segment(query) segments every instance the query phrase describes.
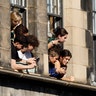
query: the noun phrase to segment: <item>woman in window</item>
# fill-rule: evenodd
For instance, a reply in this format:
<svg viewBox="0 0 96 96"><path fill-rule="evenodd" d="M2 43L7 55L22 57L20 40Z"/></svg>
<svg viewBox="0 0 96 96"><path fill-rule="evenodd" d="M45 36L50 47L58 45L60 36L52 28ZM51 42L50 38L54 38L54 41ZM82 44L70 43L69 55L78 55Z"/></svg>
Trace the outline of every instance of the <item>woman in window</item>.
<svg viewBox="0 0 96 96"><path fill-rule="evenodd" d="M15 39L14 38L14 31L18 25L19 26L21 23L22 25L22 17L20 13L16 11L12 11L14 12L11 12L10 16L11 20L11 40Z"/></svg>
<svg viewBox="0 0 96 96"><path fill-rule="evenodd" d="M57 47L62 49L62 45L64 41L65 43L66 38L67 40L68 33L65 29L58 26L57 28L53 30L53 35L50 39L49 37L48 44L48 49L53 48L51 47L57 46Z"/></svg>

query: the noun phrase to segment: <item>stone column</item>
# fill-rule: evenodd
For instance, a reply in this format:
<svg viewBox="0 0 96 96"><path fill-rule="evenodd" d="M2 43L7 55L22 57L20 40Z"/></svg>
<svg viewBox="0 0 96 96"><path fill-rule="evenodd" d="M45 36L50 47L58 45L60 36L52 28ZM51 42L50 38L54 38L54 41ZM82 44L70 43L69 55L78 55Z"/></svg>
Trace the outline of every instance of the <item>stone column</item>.
<svg viewBox="0 0 96 96"><path fill-rule="evenodd" d="M32 34L33 34L37 36L40 42L40 43L39 47L36 51L37 56L40 57L39 68L39 73L44 74L48 74L48 59L47 52L48 54L47 50L48 52L47 47L47 9L46 5L47 6L46 2L48 1L44 0L28 0L28 27L31 35Z"/></svg>
<svg viewBox="0 0 96 96"><path fill-rule="evenodd" d="M64 47L65 49L69 49L72 53L72 58L68 65L68 75L72 75L74 76L76 81L86 83L87 81L87 69L89 66L89 57L93 55L91 54L90 53L90 49L92 46L92 35L90 31L88 31L87 25L88 27L87 15L87 11L83 11L81 8L81 0L64 0L64 26L67 30L69 34L67 41L65 43Z"/></svg>
<svg viewBox="0 0 96 96"><path fill-rule="evenodd" d="M10 53L11 55L10 51L11 47L10 49L11 42L10 44L10 7L9 0L0 0L0 66L8 67L10 62L10 58L11 56Z"/></svg>

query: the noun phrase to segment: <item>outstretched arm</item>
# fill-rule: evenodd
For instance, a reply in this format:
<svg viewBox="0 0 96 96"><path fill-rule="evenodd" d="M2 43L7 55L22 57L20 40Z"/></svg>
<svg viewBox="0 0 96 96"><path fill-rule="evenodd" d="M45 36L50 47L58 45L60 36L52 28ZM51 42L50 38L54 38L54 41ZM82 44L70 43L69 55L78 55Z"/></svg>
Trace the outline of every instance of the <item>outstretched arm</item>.
<svg viewBox="0 0 96 96"><path fill-rule="evenodd" d="M60 79L62 80L69 81L74 81L75 80L73 76L68 77L64 76Z"/></svg>
<svg viewBox="0 0 96 96"><path fill-rule="evenodd" d="M52 41L48 43L48 49L49 49L55 45L56 45L60 42L57 42L60 40L52 40Z"/></svg>
<svg viewBox="0 0 96 96"><path fill-rule="evenodd" d="M34 61L30 64L26 65L18 64L20 63L16 64L16 60L15 59L11 59L11 68L15 70L20 70L33 68L36 66L36 61Z"/></svg>

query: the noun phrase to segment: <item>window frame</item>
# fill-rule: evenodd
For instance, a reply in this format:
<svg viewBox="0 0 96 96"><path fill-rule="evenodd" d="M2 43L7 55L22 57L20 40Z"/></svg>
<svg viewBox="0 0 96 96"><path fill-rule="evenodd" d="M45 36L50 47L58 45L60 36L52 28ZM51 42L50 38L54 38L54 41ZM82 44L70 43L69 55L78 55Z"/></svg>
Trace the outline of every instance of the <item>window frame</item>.
<svg viewBox="0 0 96 96"><path fill-rule="evenodd" d="M96 82L96 58L95 60L96 56L96 27L95 29L96 23L96 10L95 3L96 5L96 0L92 0L92 24L93 38L93 61L92 70L91 71L93 72L94 76L93 80L94 78L94 82ZM91 79L92 79L92 78L91 77Z"/></svg>
<svg viewBox="0 0 96 96"><path fill-rule="evenodd" d="M52 3L54 5L54 0L47 0L47 16L48 16L48 37L52 37L52 33L54 28L55 29L57 26L62 26L64 24L62 23L63 21L62 21L63 19L62 19L63 18L63 14L62 14L63 12L62 12L62 8L63 8L62 3L63 1L62 0L56 0L57 2L55 2L56 3L55 6L52 6ZM60 11L57 11L57 13L56 12L54 12L54 9L56 11L56 9L54 7L56 7L57 8L57 10L59 10L60 9ZM57 7L56 7L56 4L57 4ZM48 3L50 3L49 5ZM58 9L57 7L59 7ZM61 2L60 2L61 1ZM52 11L53 10L53 11Z"/></svg>
<svg viewBox="0 0 96 96"><path fill-rule="evenodd" d="M10 6L11 6L11 8L10 11L13 11L15 9L19 11L23 18L22 19L24 25L26 26L27 24L26 23L27 22L26 20L27 20L26 18L28 18L26 17L27 16L26 13L27 13L26 6L27 6L27 1L26 0L10 0ZM21 3L20 2L21 2ZM19 4L20 3L20 4ZM21 4L21 5L20 5Z"/></svg>

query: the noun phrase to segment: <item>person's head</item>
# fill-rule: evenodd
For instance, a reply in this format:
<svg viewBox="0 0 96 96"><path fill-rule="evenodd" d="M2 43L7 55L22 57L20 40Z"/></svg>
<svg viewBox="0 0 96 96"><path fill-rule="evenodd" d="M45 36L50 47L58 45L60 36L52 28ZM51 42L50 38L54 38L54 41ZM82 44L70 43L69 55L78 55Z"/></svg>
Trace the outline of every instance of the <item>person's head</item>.
<svg viewBox="0 0 96 96"><path fill-rule="evenodd" d="M22 17L20 13L18 12L13 11L13 13L12 11L10 15L11 21L11 27L14 28L14 27L22 22Z"/></svg>
<svg viewBox="0 0 96 96"><path fill-rule="evenodd" d="M21 51L23 53L24 53L28 50L28 46L22 46Z"/></svg>
<svg viewBox="0 0 96 96"><path fill-rule="evenodd" d="M20 36L21 35L28 36L29 35L27 27L21 24L19 26L18 25L14 31L15 35L16 36Z"/></svg>
<svg viewBox="0 0 96 96"><path fill-rule="evenodd" d="M61 68L65 70L67 70L67 65L61 65Z"/></svg>
<svg viewBox="0 0 96 96"><path fill-rule="evenodd" d="M18 49L22 49L23 47L27 47L28 46L27 37L23 35L19 36L18 36L14 38L14 46Z"/></svg>
<svg viewBox="0 0 96 96"><path fill-rule="evenodd" d="M60 40L58 41L62 43L65 42L66 38L67 40L68 33L65 29L58 26L57 28L53 30L53 32L56 38Z"/></svg>
<svg viewBox="0 0 96 96"><path fill-rule="evenodd" d="M37 47L39 46L39 41L37 37L33 35L29 35L27 36L28 46L28 50L31 51Z"/></svg>
<svg viewBox="0 0 96 96"><path fill-rule="evenodd" d="M54 48L52 48L49 50L48 51L49 62L50 62L54 64L59 58L59 54L58 49Z"/></svg>
<svg viewBox="0 0 96 96"><path fill-rule="evenodd" d="M68 65L64 65L60 67L60 70L64 73L62 74L66 74L67 66Z"/></svg>
<svg viewBox="0 0 96 96"><path fill-rule="evenodd" d="M60 54L59 60L61 64L66 65L67 65L67 64L70 60L72 57L72 55L70 51L66 49L65 49L61 51Z"/></svg>

